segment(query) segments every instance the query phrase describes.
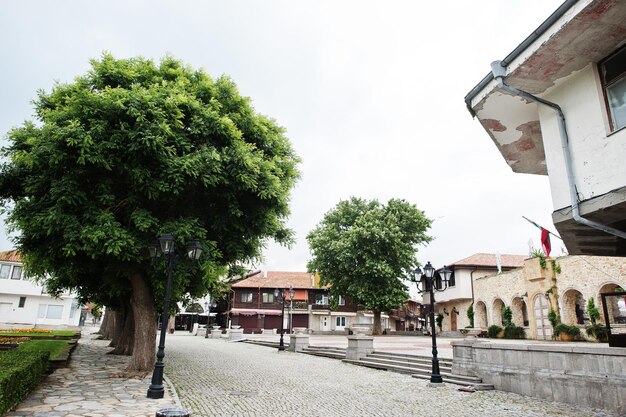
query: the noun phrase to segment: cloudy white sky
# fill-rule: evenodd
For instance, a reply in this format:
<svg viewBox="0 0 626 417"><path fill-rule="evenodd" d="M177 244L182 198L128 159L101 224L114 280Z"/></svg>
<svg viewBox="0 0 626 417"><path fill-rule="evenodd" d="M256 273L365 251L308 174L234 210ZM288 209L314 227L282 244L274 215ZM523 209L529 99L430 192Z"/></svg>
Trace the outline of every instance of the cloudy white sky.
<svg viewBox="0 0 626 417"><path fill-rule="evenodd" d="M139 55L157 60L168 53L215 76L230 74L244 96L250 96L257 111L275 118L286 129L301 162L302 178L292 193L292 215L288 223L297 233L297 244L290 249L268 244L262 269L303 271L310 256L305 236L338 201L353 196L375 199L403 198L419 206L434 222L431 233L436 239L417 253L420 260L440 267L478 252L527 254L529 238L539 245L539 231L520 217L526 216L554 231L550 215L553 210L547 177L513 174L477 120L472 120L462 98L488 72L490 61L503 58L560 5L562 0L343 1L250 0L246 1L22 1L0 2L0 134L4 137L7 131L32 116L31 102L37 89L49 90L55 80L68 82L87 71L89 58L99 57L105 49L120 58ZM0 234L0 250L13 247L4 227ZM559 242L553 239L553 252L561 254Z"/></svg>

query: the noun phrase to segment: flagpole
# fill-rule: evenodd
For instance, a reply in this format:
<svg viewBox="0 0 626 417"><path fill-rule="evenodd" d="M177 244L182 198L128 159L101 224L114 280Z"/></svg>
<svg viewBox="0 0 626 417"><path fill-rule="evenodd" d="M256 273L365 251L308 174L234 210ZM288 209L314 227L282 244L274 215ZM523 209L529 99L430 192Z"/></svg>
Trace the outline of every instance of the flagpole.
<svg viewBox="0 0 626 417"><path fill-rule="evenodd" d="M533 221L529 219L524 216L522 216L523 218L535 226L540 229L544 229L548 231L548 233L563 241L563 239L559 236L548 230L549 229L544 228Z"/></svg>

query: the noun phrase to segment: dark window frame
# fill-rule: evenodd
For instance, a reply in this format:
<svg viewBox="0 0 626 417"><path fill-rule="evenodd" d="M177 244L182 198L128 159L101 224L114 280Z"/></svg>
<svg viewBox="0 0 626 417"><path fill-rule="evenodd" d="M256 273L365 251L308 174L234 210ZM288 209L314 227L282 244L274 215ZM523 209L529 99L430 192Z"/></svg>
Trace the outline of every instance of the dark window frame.
<svg viewBox="0 0 626 417"><path fill-rule="evenodd" d="M611 133L618 131L626 127L626 123L622 126L617 127L613 112L614 107L612 107L609 97L608 90L617 84L626 80L626 62L622 67L621 72L616 75L611 73L608 83L607 80L607 68L606 64L610 62L613 59L618 57L624 60L626 55L626 44L620 48L616 50L597 64L599 74L608 118ZM617 60L617 67L621 63Z"/></svg>

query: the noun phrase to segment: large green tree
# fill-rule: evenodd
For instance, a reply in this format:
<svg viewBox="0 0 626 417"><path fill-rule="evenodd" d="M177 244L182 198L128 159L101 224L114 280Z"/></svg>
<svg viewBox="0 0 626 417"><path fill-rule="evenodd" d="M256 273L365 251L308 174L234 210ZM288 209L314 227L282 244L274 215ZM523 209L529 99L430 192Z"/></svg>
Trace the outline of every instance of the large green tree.
<svg viewBox="0 0 626 417"><path fill-rule="evenodd" d="M115 308L132 310L131 319L134 330L130 371L148 371L154 363L157 307L162 305L166 276L164 258L151 261L146 247L163 233L175 234L179 254L174 277L174 302L187 293L192 297L201 296L229 266L260 257L265 239L289 244L293 233L285 227L290 191L298 177L298 159L283 131L273 120L255 112L247 98L240 95L234 83L227 76L214 80L202 70L195 70L169 56L157 63L143 58L117 59L106 53L100 59L92 60L89 72L68 84L56 84L50 92L40 91L34 103L37 121L29 121L8 133L9 145L2 151L6 161L0 170L0 196L10 224L18 233L16 242L32 275L47 276L50 289L73 288L82 298ZM185 243L197 238L205 248L200 262L190 262L185 253Z"/></svg>
<svg viewBox="0 0 626 417"><path fill-rule="evenodd" d="M319 273L322 285L330 285L330 295L351 296L355 302L374 312L374 334L381 334L381 313L402 305L408 298L408 290L403 281L410 278L412 272L417 265L416 254L419 245L429 242L432 238L426 234L432 222L417 207L403 200L392 199L385 205L375 200L370 201L354 197L348 200L339 202L308 235L307 239L313 256L308 265L309 270Z"/></svg>

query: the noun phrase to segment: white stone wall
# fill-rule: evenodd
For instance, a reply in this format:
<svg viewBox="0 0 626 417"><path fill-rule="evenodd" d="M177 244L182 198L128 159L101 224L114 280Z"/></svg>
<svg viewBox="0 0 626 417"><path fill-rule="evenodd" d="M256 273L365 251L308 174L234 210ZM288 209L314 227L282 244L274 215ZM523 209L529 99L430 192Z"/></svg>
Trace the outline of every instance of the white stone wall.
<svg viewBox="0 0 626 417"><path fill-rule="evenodd" d="M593 296L597 307L601 309L599 294L602 289L612 289L618 286L626 289L626 257L567 256L555 259L561 268L561 273L557 275L558 300L560 309L559 313L564 323L575 324L574 303L576 299L573 295L580 293L585 310L588 299ZM487 312L487 327L493 324L502 325L496 321L500 316L493 306L498 304L497 300L502 300L505 306L511 306L514 313L513 322L520 323L519 310L513 307L519 303L518 297L525 302L527 307L529 326L526 337L535 338L534 314L532 302L537 294L545 294L552 285L552 276L550 260L548 260L548 270L542 270L538 265L538 258L526 260L525 267L500 274L479 278L474 281L475 311L478 316L477 303L481 302L485 304ZM480 326L476 317L476 327ZM583 334L585 326L580 326ZM585 317L589 317L585 311Z"/></svg>

